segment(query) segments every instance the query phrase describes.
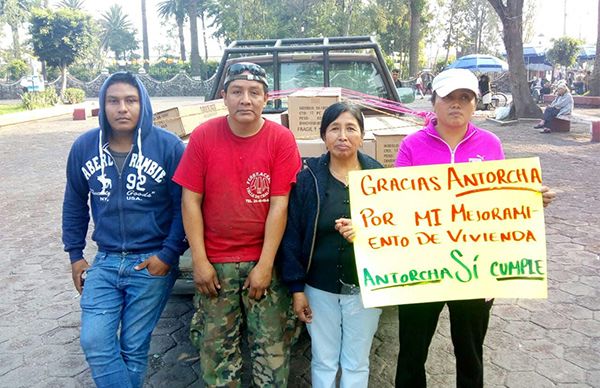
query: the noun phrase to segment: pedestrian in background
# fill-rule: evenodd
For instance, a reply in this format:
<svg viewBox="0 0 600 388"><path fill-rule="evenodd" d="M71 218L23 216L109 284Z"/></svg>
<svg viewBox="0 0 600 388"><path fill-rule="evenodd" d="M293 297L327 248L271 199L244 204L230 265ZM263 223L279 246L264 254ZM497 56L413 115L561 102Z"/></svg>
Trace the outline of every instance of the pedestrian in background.
<svg viewBox="0 0 600 388"><path fill-rule="evenodd" d="M396 88L398 88L402 87L402 84L399 78L399 70L397 69L393 69L391 75L392 73L392 79Z"/></svg>
<svg viewBox="0 0 600 388"><path fill-rule="evenodd" d="M81 294L81 345L97 387L142 388L147 367L147 357L152 333L166 304L178 272L179 256L187 249L181 217L181 188L171 180L185 147L180 139L172 133L153 125L151 104L144 85L133 74L120 72L114 74L105 81L99 93L99 127L82 134L72 146L67 163L67 180L63 205L63 239L65 251L69 253L74 285ZM91 267L83 256L90 215L90 206L94 224L92 239L98 244L98 251Z"/></svg>

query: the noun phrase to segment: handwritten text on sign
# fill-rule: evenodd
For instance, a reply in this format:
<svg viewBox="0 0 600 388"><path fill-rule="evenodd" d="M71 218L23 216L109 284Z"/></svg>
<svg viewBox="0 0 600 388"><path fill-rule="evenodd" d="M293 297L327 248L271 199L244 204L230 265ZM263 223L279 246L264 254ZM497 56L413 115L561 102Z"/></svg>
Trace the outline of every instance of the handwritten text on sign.
<svg viewBox="0 0 600 388"><path fill-rule="evenodd" d="M541 194L541 171L538 157L499 161L357 171L350 173L350 186L351 212L356 235L354 246L358 272L364 305L368 307L449 300L501 297L506 298L547 298L545 227Z"/></svg>

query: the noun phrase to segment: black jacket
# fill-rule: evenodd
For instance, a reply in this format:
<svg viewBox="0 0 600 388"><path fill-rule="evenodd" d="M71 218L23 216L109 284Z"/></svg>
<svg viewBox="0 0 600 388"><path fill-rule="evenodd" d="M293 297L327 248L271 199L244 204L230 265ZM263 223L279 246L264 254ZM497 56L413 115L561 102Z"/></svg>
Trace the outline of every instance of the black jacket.
<svg viewBox="0 0 600 388"><path fill-rule="evenodd" d="M297 177L297 182L291 192L288 208L288 218L286 228L279 251L278 264L282 280L288 287L291 293L303 291L306 275L310 268L316 237L316 226L320 211L320 207L325 195L325 187L328 179L330 155L326 153L319 157L309 158L304 161L304 167ZM369 156L359 152L358 159L362 169L374 169L384 167L378 162Z"/></svg>

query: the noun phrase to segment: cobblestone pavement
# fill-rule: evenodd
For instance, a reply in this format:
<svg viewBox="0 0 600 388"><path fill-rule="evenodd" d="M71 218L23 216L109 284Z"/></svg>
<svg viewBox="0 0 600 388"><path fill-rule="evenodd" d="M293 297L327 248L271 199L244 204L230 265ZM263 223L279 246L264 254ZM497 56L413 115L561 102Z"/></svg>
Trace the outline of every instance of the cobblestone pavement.
<svg viewBox="0 0 600 388"><path fill-rule="evenodd" d="M574 124L571 133L541 135L527 123L503 127L485 121L482 126L491 129L502 139L508 157L540 156L542 164L544 182L558 192L558 199L546 212L548 248L549 300L496 300L485 346L486 387L600 387L600 223L597 206L600 202L600 143L590 143L589 124ZM74 138L87 128L95 125L95 120L72 121L68 115L19 125L0 127L0 239L2 251L0 283L0 387L86 387L94 385L78 343L79 298L72 285L67 257L60 242L60 212L64 183L64 169L67 152ZM163 314L152 340L147 387L176 387L201 386L197 356L188 339L188 329L192 311L191 296L174 294ZM397 349L397 320L394 308L385 308L372 350L371 387L392 387ZM431 387L454 387L454 364L447 319L444 313L431 348L427 366ZM304 335L293 351L291 387L310 387L309 359L310 353L308 337ZM91 257L94 248L87 248L86 257Z"/></svg>

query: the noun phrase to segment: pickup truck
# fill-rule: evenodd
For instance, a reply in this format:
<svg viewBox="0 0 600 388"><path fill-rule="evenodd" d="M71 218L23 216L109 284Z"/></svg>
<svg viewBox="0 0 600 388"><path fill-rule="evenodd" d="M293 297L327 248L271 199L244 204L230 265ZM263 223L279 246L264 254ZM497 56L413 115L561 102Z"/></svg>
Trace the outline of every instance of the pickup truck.
<svg viewBox="0 0 600 388"><path fill-rule="evenodd" d="M219 99L227 69L234 63L243 62L252 62L258 64L266 70L270 91L281 92L309 87L338 87L396 102L401 102L379 46L372 36L352 36L350 37L338 37L234 41L225 49L216 74L211 78L212 86L211 91L206 100ZM181 273L179 282L183 281L193 286L191 262L191 254L188 249L181 258L180 267ZM285 98L274 98L269 100L264 112L267 118L278 116L287 109ZM381 115L381 111L365 111L365 115ZM286 93L273 93L279 95Z"/></svg>
<svg viewBox="0 0 600 388"><path fill-rule="evenodd" d="M283 91L309 87L340 87L394 101L400 101L395 87L379 46L373 38L368 36L259 40L233 41L225 50L216 74L212 79L213 83L208 100L219 99L226 72L230 65L239 62L253 62L264 68L267 74L270 90ZM285 112L285 102L277 98L266 107L265 114Z"/></svg>

